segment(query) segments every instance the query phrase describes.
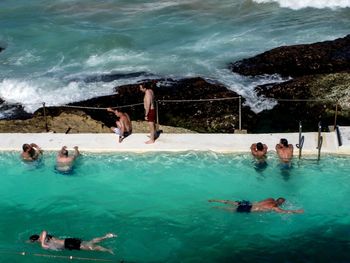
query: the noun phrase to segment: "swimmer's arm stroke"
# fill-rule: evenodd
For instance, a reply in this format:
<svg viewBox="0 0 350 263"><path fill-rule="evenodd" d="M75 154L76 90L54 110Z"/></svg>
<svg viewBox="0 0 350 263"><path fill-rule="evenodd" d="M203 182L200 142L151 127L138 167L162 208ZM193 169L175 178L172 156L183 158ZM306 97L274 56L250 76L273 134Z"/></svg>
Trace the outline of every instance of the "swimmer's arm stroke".
<svg viewBox="0 0 350 263"><path fill-rule="evenodd" d="M46 243L46 241L47 231L43 230L40 235L41 243L42 248L47 249L49 249L49 247Z"/></svg>
<svg viewBox="0 0 350 263"><path fill-rule="evenodd" d="M299 213L298 214L304 213L304 210L303 209L293 210L285 210L278 207L273 208L273 212L274 211L278 213L289 214Z"/></svg>

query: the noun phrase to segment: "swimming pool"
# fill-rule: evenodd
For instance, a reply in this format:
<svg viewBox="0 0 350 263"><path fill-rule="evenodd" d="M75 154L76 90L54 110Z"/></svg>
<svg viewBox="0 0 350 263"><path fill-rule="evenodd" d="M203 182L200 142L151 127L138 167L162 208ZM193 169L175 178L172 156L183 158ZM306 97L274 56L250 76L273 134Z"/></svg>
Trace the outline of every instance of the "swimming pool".
<svg viewBox="0 0 350 263"><path fill-rule="evenodd" d="M0 262L64 262L58 258L49 258L32 255L36 253L57 256L75 256L129 262L349 262L350 228L349 202L350 194L350 166L349 157L325 156L318 165L315 161L294 161L293 168L287 172L280 169L274 153L269 153L268 166L262 171L255 170L250 154L221 154L210 152L154 153L140 154L123 153L113 154L84 154L77 163L72 175L61 175L54 170L55 154L46 152L41 163L27 164L19 161L19 152L1 152L0 157L1 183L0 189ZM110 232L118 233L118 238L109 240L101 244L115 250L115 256L97 252L73 251L44 251L37 245L24 243L30 234L41 232L42 228L48 230L51 234L64 237L71 236L88 239ZM233 213L212 208L220 204L207 203L207 199L256 200L280 196L287 198L286 209L304 208L306 213L294 215L270 213L250 214ZM22 250L30 254L25 256L13 254Z"/></svg>

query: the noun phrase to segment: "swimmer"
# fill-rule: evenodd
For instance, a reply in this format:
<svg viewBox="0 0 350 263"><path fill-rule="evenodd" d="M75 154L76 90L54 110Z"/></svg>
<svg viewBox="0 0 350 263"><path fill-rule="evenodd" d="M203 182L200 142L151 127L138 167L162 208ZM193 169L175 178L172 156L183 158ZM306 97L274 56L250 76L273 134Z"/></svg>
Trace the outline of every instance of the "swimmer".
<svg viewBox="0 0 350 263"><path fill-rule="evenodd" d="M219 200L208 200L208 202L216 202L220 203L227 204L230 206L228 207L218 207L218 208L227 210L231 211L242 212L250 213L248 212L269 212L271 211L279 213L289 213L287 214L296 213L304 213L304 209L292 210L285 210L279 207L285 202L286 199L281 197L277 199L269 198L268 198L264 200L257 202L252 203L248 201L241 201Z"/></svg>
<svg viewBox="0 0 350 263"><path fill-rule="evenodd" d="M67 172L71 170L73 166L75 160L80 154L80 153L77 146L74 147L74 152L73 156L68 156L68 151L66 146L63 146L61 150L58 152L56 160L56 169L61 172Z"/></svg>
<svg viewBox="0 0 350 263"><path fill-rule="evenodd" d="M22 148L23 150L23 152L21 154L21 158L25 161L34 161L38 159L42 156L43 152L43 151L37 144L33 143L29 144L23 144Z"/></svg>
<svg viewBox="0 0 350 263"><path fill-rule="evenodd" d="M115 253L111 250L96 244L106 239L117 237L115 234L109 233L102 237L95 238L89 241L84 241L79 238L70 238L60 239L48 234L44 229L38 236L37 234L30 236L29 241L32 243L36 242L40 243L41 247L45 249L52 250L79 250L96 251L107 252L113 254Z"/></svg>

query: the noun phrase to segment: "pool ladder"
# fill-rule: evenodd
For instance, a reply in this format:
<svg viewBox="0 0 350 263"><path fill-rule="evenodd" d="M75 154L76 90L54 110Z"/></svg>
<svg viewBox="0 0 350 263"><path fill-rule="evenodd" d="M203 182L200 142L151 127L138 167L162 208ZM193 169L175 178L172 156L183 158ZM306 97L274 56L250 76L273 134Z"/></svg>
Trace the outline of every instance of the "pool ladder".
<svg viewBox="0 0 350 263"><path fill-rule="evenodd" d="M304 136L302 134L302 124L300 120L299 122L299 142L300 143L296 144L296 146L299 150L299 159L301 159L303 145L304 143Z"/></svg>
<svg viewBox="0 0 350 263"><path fill-rule="evenodd" d="M321 127L321 122L319 122L318 125L318 137L317 144L318 154L317 161L319 162L320 160L321 150L323 142L323 136L321 135L322 125Z"/></svg>
<svg viewBox="0 0 350 263"><path fill-rule="evenodd" d="M320 160L321 152L323 141L323 136L321 135L322 127L321 122L319 122L318 125L318 133L317 146L316 148L318 151L317 161L319 162ZM295 145L299 150L299 159L301 159L303 146L304 144L304 137L302 134L302 124L300 120L299 125L299 143Z"/></svg>

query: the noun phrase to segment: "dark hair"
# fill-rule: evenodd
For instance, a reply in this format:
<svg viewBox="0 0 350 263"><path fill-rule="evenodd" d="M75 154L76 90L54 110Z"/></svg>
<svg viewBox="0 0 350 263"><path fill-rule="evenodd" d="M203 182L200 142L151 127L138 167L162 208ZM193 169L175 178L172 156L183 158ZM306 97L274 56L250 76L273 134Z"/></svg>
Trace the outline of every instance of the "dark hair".
<svg viewBox="0 0 350 263"><path fill-rule="evenodd" d="M282 139L281 137L280 142L284 147L288 147L288 143L287 139L283 138Z"/></svg>
<svg viewBox="0 0 350 263"><path fill-rule="evenodd" d="M24 152L25 151L26 151L32 147L28 144L23 144L22 148Z"/></svg>
<svg viewBox="0 0 350 263"><path fill-rule="evenodd" d="M62 155L66 156L67 158L68 154L68 150L63 150L62 153Z"/></svg>
<svg viewBox="0 0 350 263"><path fill-rule="evenodd" d="M264 148L263 144L260 142L259 141L256 145L257 150L262 151Z"/></svg>
<svg viewBox="0 0 350 263"><path fill-rule="evenodd" d="M281 197L279 197L276 201L279 205L283 204L286 200L285 198Z"/></svg>
<svg viewBox="0 0 350 263"><path fill-rule="evenodd" d="M39 235L35 234L33 236L32 234L29 238L30 241L33 242L37 241L39 239Z"/></svg>

